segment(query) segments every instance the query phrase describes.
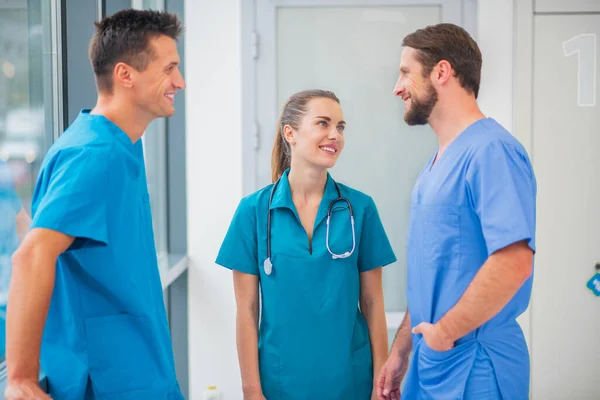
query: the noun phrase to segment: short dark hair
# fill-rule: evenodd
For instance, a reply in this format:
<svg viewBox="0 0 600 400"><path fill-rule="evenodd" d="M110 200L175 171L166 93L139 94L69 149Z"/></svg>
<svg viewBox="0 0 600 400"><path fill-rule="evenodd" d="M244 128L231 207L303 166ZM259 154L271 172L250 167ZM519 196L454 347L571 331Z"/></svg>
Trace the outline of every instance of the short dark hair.
<svg viewBox="0 0 600 400"><path fill-rule="evenodd" d="M96 77L96 81L99 91L112 92L112 74L115 65L120 62L126 63L139 71L143 71L152 59L153 55L153 50L149 43L151 39L164 35L176 40L183 31L183 26L177 15L161 11L127 9L118 12L103 19L99 22L95 22L96 30L89 47L89 57Z"/></svg>
<svg viewBox="0 0 600 400"><path fill-rule="evenodd" d="M456 25L448 23L441 23L418 30L404 37L402 45L417 50L417 59L423 66L423 74L427 76L440 61L445 60L450 63L462 87L471 93L477 98L480 86L482 59L481 51L475 41L466 30Z"/></svg>

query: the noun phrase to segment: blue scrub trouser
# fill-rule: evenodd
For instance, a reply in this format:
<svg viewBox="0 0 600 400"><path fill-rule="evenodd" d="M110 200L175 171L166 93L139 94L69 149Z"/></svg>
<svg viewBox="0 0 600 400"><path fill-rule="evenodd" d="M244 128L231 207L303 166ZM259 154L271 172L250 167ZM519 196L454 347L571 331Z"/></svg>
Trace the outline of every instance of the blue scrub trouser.
<svg viewBox="0 0 600 400"><path fill-rule="evenodd" d="M489 357L482 347L478 345L477 354L472 369L466 383L463 399L466 400L502 400L502 396L497 382L493 365Z"/></svg>

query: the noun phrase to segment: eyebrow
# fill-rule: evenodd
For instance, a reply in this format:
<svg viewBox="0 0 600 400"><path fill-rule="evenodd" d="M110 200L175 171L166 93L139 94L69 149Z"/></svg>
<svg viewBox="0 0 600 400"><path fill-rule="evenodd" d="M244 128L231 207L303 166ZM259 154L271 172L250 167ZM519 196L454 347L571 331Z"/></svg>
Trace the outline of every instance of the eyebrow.
<svg viewBox="0 0 600 400"><path fill-rule="evenodd" d="M323 119L329 122L331 122L331 118L326 116L318 116L314 118L317 119ZM342 124L346 125L346 121L342 120L338 122L338 124Z"/></svg>
<svg viewBox="0 0 600 400"><path fill-rule="evenodd" d="M179 62L173 61L174 62L170 62L165 68L169 68L170 67L179 65Z"/></svg>

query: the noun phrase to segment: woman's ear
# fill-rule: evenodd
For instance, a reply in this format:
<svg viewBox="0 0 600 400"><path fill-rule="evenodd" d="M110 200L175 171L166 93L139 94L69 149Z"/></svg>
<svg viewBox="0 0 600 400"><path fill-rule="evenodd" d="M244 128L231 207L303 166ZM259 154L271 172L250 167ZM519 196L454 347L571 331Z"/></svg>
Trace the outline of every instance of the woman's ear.
<svg viewBox="0 0 600 400"><path fill-rule="evenodd" d="M283 128L283 134L286 141L291 145L295 144L296 140L295 135L297 134L296 133L293 128L289 125L285 125Z"/></svg>

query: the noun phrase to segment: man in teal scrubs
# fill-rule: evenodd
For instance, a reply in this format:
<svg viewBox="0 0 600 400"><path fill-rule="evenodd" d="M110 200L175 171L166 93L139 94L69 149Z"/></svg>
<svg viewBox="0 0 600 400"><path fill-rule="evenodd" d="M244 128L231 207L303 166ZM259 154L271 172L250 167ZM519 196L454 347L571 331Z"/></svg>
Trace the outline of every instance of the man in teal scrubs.
<svg viewBox="0 0 600 400"><path fill-rule="evenodd" d="M149 123L156 118L171 116L174 112L174 94L186 86L178 69L179 59L175 43L183 28L175 15L152 11L124 10L98 23L90 48L90 57L96 78L98 101L93 110L83 110L75 121L56 142L45 157L34 193L32 228L15 254L7 320L7 346L8 386L5 393L6 399L48 399L38 386L39 361L48 379L49 393L53 399L183 399L176 379L170 339L154 243L141 137Z"/></svg>
<svg viewBox="0 0 600 400"><path fill-rule="evenodd" d="M405 120L409 125L430 124L439 141L439 148L418 177L412 194L408 246L408 310L379 379L379 399L398 398L400 383L407 368L409 352L413 355L402 395L402 399L502 399L519 400L529 398L529 356L523 333L516 319L528 306L532 284L533 255L535 250L535 219L536 181L528 155L522 145L496 121L483 115L476 104L479 87L482 59L477 43L462 28L449 24L440 24L416 31L404 38L399 77L394 93L403 99L406 107Z"/></svg>

